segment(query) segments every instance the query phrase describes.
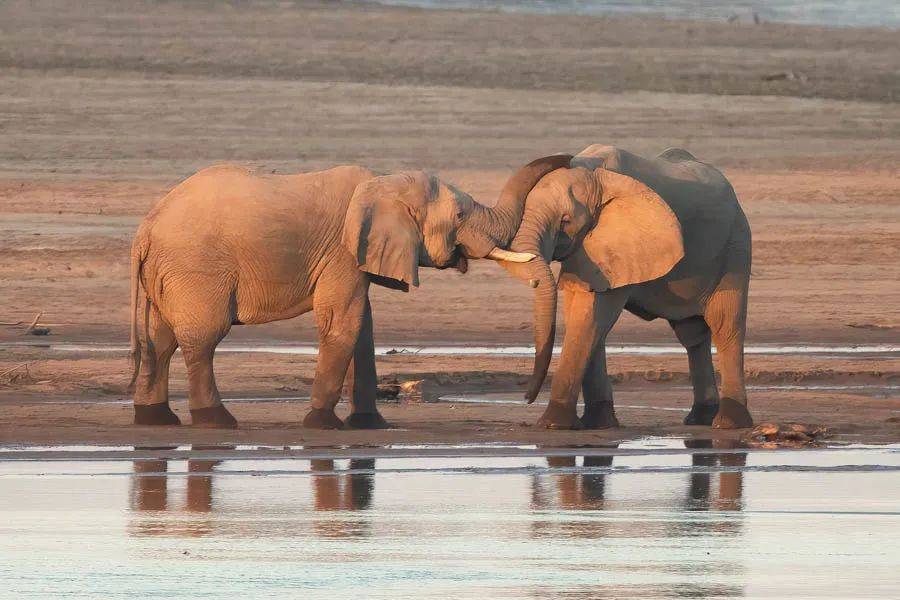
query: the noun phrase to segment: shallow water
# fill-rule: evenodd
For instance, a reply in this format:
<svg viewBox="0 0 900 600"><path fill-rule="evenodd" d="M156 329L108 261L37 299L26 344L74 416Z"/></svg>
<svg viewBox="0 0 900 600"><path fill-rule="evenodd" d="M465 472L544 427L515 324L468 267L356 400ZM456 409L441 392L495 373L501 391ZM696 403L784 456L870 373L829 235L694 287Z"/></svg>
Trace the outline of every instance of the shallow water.
<svg viewBox="0 0 900 600"><path fill-rule="evenodd" d="M687 450L683 440L658 438L621 444L620 448L546 451L534 447L497 449L498 453L528 451L531 456L393 456L391 448L348 459L266 458L249 451L220 450L221 457L176 458L154 458L154 451L137 451L132 459L84 460L93 450L69 448L71 459L49 461L26 451L27 460L0 461L0 595L11 597L291 597L432 598L539 597L897 597L900 587L896 567L900 546L900 452L897 448L779 452L716 451L707 443Z"/></svg>
<svg viewBox="0 0 900 600"><path fill-rule="evenodd" d="M600 16L650 16L674 19L725 21L731 19L748 22L753 20L754 13L763 21L819 25L834 27L900 27L900 5L894 0L705 0L366 0L379 4L433 8L474 9L540 13L577 14Z"/></svg>

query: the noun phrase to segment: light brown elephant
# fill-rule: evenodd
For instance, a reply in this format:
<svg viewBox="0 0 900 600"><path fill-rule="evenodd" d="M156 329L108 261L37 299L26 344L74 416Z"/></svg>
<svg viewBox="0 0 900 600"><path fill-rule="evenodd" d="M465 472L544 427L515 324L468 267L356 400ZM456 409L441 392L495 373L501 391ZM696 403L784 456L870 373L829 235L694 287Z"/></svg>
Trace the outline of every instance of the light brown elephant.
<svg viewBox="0 0 900 600"><path fill-rule="evenodd" d="M514 275L536 286L535 307L536 359L526 398L533 402L549 369L555 333L557 286L549 266L551 260L562 261L558 287L563 290L567 330L558 367L553 377L551 400L539 423L550 428L598 428L618 426L606 367L605 338L624 308L646 320L666 318L688 353L695 402L684 423L711 425L717 428L739 428L752 426L744 383L743 353L751 259L751 235L748 222L727 179L716 169L695 159L686 150L670 149L650 160L614 147L593 145L573 158L569 166L545 175L528 195L522 222L509 248L514 251L538 254L542 259L520 264L502 263ZM720 400L711 355L711 340L716 343L722 379ZM580 420L575 409L580 392L584 394L584 413Z"/></svg>
<svg viewBox="0 0 900 600"><path fill-rule="evenodd" d="M134 237L131 258L132 355L135 423L146 425L176 425L181 423L168 405L168 373L171 355L180 346L187 367L192 424L204 427L236 427L236 420L222 404L213 373L213 351L233 325L265 323L315 311L320 345L310 409L303 422L309 428L339 428L344 425L334 412L346 376L352 409L345 425L359 429L387 426L375 406L376 380L371 311L367 294L369 282L405 291L418 284L418 266L466 268L466 257L523 260L535 258L503 251L519 222L528 191L544 174L568 161L556 156L529 164L510 180L495 208L480 207L471 197L420 171L379 176L361 167L345 166L314 173L287 175L260 175L232 165L204 169L178 185L151 210Z"/></svg>

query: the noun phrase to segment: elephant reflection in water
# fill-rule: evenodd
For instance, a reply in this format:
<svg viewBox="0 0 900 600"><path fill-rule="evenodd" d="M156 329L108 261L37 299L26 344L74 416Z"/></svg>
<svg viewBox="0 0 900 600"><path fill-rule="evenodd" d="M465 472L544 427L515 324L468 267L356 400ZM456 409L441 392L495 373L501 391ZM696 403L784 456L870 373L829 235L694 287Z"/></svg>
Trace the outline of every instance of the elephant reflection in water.
<svg viewBox="0 0 900 600"><path fill-rule="evenodd" d="M532 477L532 508L538 510L559 510L598 511L611 508L606 497L607 473L574 472ZM658 523L628 523L593 520L553 522L534 521L534 536L549 537L560 535L569 537L672 536L701 534L713 529L719 531L737 533L741 523L731 520L719 520L708 522L688 519L673 528L666 525L660 531ZM742 507L743 482L741 471L717 473L718 489L712 490L713 472L692 471L689 475L688 488L684 500L671 508L692 511L740 511ZM740 467L745 465L746 453L692 453L692 467ZM546 461L549 468L577 468L577 456L547 456ZM583 467L612 467L614 455L599 456L583 456ZM711 440L688 440L684 446L691 449L714 448ZM716 441L716 449L734 448L733 444ZM635 477L623 474L619 477Z"/></svg>
<svg viewBox="0 0 900 600"><path fill-rule="evenodd" d="M738 511L742 510L743 476L742 471L720 471L718 475L718 493L711 498L710 487L712 474L708 472L691 472L690 502L686 509L697 511L709 510L728 511ZM692 453L692 467L708 467L737 468L746 466L746 452L734 453ZM733 442L725 440L685 440L685 447L692 449L733 449L737 446Z"/></svg>
<svg viewBox="0 0 900 600"><path fill-rule="evenodd" d="M330 459L311 460L311 470L316 474L312 476L312 482L314 498L314 507L316 511L356 511L367 510L371 506L374 488L374 475L370 472L357 471L373 471L375 467L375 459L350 459L348 468L349 474L334 470L334 461ZM320 537L363 537L369 534L370 522L366 519L330 515L328 518L318 519L312 523L316 532Z"/></svg>
<svg viewBox="0 0 900 600"><path fill-rule="evenodd" d="M532 508L539 509L558 508L568 510L600 510L604 509L605 475L594 475L569 473L551 476L551 487L555 488L557 499L556 503L552 502L546 489L543 489L537 477L533 478L532 495ZM551 468L577 468L577 456L546 456L547 466ZM612 455L604 456L583 456L583 467L611 467L613 459Z"/></svg>
<svg viewBox="0 0 900 600"><path fill-rule="evenodd" d="M170 511L168 495L168 461L163 459L137 460L133 462L134 475L131 484L131 509L138 512L151 511L166 512ZM186 499L183 512L200 514L212 512L213 507L213 480L212 471L222 461L193 459L188 461L188 469ZM197 537L207 535L211 532L212 524L209 520L187 519L183 520L176 518L149 522L142 521L135 524L134 535L171 535L189 537Z"/></svg>
<svg viewBox="0 0 900 600"><path fill-rule="evenodd" d="M609 475L605 473L566 472L532 477L532 509L550 512L547 519L534 519L532 526L532 537L549 540L567 538L579 540L621 538L644 539L647 546L679 547L679 538L713 537L723 535L737 537L743 526L739 519L723 516L709 519L696 515L684 516L683 511L741 511L743 491L742 473L738 471L709 472L716 468L743 467L746 462L746 453L693 453L684 496L673 498L659 493L665 484L662 479L677 476L651 473L645 475L617 474L613 482L629 484L660 478L658 487L648 487L644 497L662 505L662 515L647 511L649 519L639 514L646 506L640 497L636 508L608 496ZM736 598L745 596L743 585L718 582L712 576L727 576L741 571L744 567L729 556L716 555L703 563L678 559L664 566L667 579L684 578L680 581L616 587L602 581L568 590L572 597L618 597L623 594L629 597L709 597ZM546 457L548 468L575 469L578 465L576 456ZM613 455L584 457L583 467L612 467L615 459ZM696 449L709 448L724 449L734 447L721 442L685 441L685 448ZM536 589L533 598L559 598L559 589ZM607 520L600 513L566 516L565 511L615 511ZM622 569L622 565L613 560L608 569ZM640 568L655 569L653 564ZM629 519L621 511L632 514ZM627 569L637 568L632 563Z"/></svg>
<svg viewBox="0 0 900 600"><path fill-rule="evenodd" d="M132 535L153 536L198 537L213 534L213 519L198 519L197 515L214 514L214 470L221 460L195 459L188 460L187 470L186 501L183 506L175 507L169 505L169 485L168 461L163 459L134 460L130 494L132 512L152 512L156 518L152 520L141 519L135 522L131 530ZM371 505L374 487L374 477L371 473L358 471L372 471L375 467L375 459L350 459L348 473L334 470L334 460L311 460L313 503L314 511L356 511L368 509ZM313 525L316 534L325 537L355 537L367 534L368 522L359 519L349 520L330 517L325 520L314 520Z"/></svg>

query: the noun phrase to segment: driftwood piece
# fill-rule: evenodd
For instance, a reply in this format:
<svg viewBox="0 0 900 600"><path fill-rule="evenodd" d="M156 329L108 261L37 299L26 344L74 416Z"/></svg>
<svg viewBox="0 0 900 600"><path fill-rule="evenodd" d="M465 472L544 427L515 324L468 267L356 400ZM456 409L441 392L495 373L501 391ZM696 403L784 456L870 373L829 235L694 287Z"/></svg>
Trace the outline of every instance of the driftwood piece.
<svg viewBox="0 0 900 600"><path fill-rule="evenodd" d="M376 398L380 401L408 403L432 402L438 399L439 395L434 387L433 383L425 380L416 380L400 381L395 380L378 384L377 394Z"/></svg>
<svg viewBox="0 0 900 600"><path fill-rule="evenodd" d="M25 332L27 334L32 332L36 327L39 320L43 313L42 311L35 316L31 323L28 327Z"/></svg>
<svg viewBox="0 0 900 600"><path fill-rule="evenodd" d="M11 374L19 369L23 367L27 367L30 363L26 362L17 365L0 373L0 381L2 381L6 376Z"/></svg>
<svg viewBox="0 0 900 600"><path fill-rule="evenodd" d="M410 403L433 402L438 401L440 393L432 381L423 379L421 380L412 380L401 382L398 397L401 402Z"/></svg>
<svg viewBox="0 0 900 600"><path fill-rule="evenodd" d="M25 332L26 336L28 334L32 335L41 336L49 335L51 331L49 327L37 325L43 313L41 311L36 315L31 323Z"/></svg>

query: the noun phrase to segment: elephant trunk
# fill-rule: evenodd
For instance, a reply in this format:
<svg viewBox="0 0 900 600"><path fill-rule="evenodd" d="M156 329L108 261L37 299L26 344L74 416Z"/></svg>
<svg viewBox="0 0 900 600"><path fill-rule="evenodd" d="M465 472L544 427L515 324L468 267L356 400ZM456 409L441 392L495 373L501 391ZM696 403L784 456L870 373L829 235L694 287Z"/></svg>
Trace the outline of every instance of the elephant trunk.
<svg viewBox="0 0 900 600"><path fill-rule="evenodd" d="M535 356L532 375L525 397L530 404L535 400L542 387L550 366L555 339L557 304L557 284L549 265L543 256L539 256L527 263L516 263L504 260L500 264L514 276L526 282L534 288L534 322ZM539 254L539 250L535 247L531 252Z"/></svg>
<svg viewBox="0 0 900 600"><path fill-rule="evenodd" d="M557 296L557 285L549 266L543 259L535 259L532 263L535 277L531 281L536 281L534 308L534 330L536 349L532 376L525 396L529 403L534 402L543 384L549 369L552 357L556 328Z"/></svg>
<svg viewBox="0 0 900 600"><path fill-rule="evenodd" d="M471 213L459 230L456 236L470 258L484 258L494 247L507 248L520 225L524 211L527 196L541 178L552 171L569 166L572 155L559 154L538 159L519 169L506 183L495 206L491 208L476 203Z"/></svg>

